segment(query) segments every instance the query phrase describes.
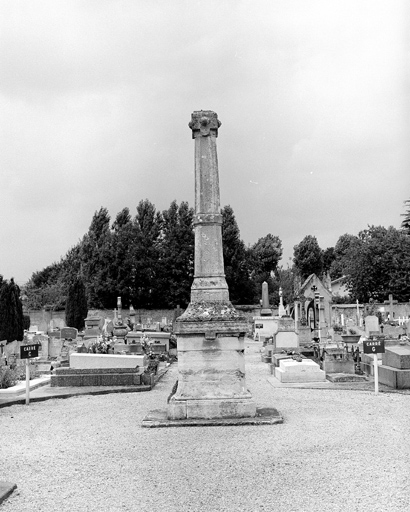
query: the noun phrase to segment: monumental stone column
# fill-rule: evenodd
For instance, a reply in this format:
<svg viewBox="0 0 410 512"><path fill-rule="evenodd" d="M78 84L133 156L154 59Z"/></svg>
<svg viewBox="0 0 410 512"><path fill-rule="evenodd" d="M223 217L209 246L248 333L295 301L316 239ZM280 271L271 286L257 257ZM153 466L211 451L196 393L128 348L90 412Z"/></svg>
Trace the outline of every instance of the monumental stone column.
<svg viewBox="0 0 410 512"><path fill-rule="evenodd" d="M198 419L255 417L256 405L246 387L244 352L244 339L247 328L246 319L236 311L230 302L228 287L225 279L223 259L218 166L216 147L216 138L221 124L216 113L209 111L195 111L189 124L195 144L195 264L194 279L191 289L191 301L185 313L176 320L175 332L177 336L178 358L178 384L175 394L170 398L167 413L169 419Z"/></svg>

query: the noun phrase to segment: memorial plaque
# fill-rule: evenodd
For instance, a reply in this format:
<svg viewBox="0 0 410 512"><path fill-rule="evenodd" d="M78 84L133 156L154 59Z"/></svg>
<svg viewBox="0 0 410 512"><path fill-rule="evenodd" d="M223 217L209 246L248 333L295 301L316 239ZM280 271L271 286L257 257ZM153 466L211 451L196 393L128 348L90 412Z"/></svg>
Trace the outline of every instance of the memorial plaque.
<svg viewBox="0 0 410 512"><path fill-rule="evenodd" d="M76 339L78 334L78 330L76 328L70 327L65 327L61 329L61 338L64 339L70 339L74 340Z"/></svg>

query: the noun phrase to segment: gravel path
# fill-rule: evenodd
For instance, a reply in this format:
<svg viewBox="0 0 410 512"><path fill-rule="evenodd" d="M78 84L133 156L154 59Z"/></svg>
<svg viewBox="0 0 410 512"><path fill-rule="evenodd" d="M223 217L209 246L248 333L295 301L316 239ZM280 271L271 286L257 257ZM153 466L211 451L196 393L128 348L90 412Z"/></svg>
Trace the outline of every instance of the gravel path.
<svg viewBox="0 0 410 512"><path fill-rule="evenodd" d="M78 397L0 408L1 460L0 479L17 483L18 489L0 507L2 512L37 511L145 511L149 512L242 511L402 511L410 509L410 395L381 393L377 396L368 391L294 389L274 388L268 383L268 367L260 361L259 344L250 342L246 351L248 384L258 404L276 407L284 416L285 424L270 426L205 427L146 429L139 427L148 410L165 407L167 397L176 378L176 366L172 368L151 392Z"/></svg>

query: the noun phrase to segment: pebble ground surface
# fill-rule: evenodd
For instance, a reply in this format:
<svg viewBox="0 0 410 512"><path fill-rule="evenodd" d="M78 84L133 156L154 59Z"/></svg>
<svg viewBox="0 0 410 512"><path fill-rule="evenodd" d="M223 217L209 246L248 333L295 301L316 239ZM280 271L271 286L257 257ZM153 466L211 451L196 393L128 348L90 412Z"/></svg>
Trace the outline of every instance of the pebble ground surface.
<svg viewBox="0 0 410 512"><path fill-rule="evenodd" d="M151 392L84 396L0 408L0 480L15 482L19 488L0 506L1 512L47 511L136 511L165 512L272 511L277 512L308 511L410 511L410 394L327 389L274 388L267 380L270 376L267 364L261 362L259 343L249 341L245 352L247 383L258 405L274 407L284 416L284 424L261 426L159 428L153 429L141 428L142 419L152 409L165 408L167 398L176 379L177 369L175 363Z"/></svg>

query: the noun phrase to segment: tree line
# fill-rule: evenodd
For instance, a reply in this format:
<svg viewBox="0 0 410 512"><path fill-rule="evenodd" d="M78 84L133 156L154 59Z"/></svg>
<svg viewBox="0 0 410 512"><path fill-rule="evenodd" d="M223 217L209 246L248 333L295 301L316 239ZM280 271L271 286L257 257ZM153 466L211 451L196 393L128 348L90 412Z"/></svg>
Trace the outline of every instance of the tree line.
<svg viewBox="0 0 410 512"><path fill-rule="evenodd" d="M115 308L118 295L122 297L124 308L131 304L136 308L162 308L185 307L189 302L194 269L194 212L187 202L172 202L169 208L161 212L147 199L139 202L134 218L126 206L112 222L107 209L103 207L94 214L88 232L61 260L33 274L25 288L28 299L28 306L32 309L48 308L65 309L70 290L77 281L83 283L89 308ZM390 292L399 301L410 300L410 234L408 214L400 229L370 226L357 235L345 234L340 236L335 246L322 250L314 236L308 235L295 247L292 265L286 268L278 265L283 253L280 238L269 233L251 246L247 246L240 237L240 231L232 208L226 205L222 210L222 237L225 272L231 300L235 304L259 304L262 281L268 281L271 304L279 304L279 287L282 288L285 303L293 302L301 283L312 273L332 279L342 277L350 293L349 301L385 300Z"/></svg>
<svg viewBox="0 0 410 512"><path fill-rule="evenodd" d="M67 252L61 260L33 274L25 288L28 299L28 306L32 309L50 308L63 309L66 304L69 290L78 279L84 283L89 308L116 308L117 297L121 296L124 308L131 304L136 308L172 308L177 306L186 307L190 299L190 290L194 273L194 230L193 226L194 210L185 202L172 202L169 208L161 212L148 200L141 200L136 209L136 215L132 217L128 207L124 208L112 222L107 209L103 207L94 214L88 231L79 242ZM270 270L275 270L282 255L282 244L279 238L270 234L263 237L251 247L247 247L241 239L234 213L230 206L226 206L221 210L223 222L222 229L223 249L226 279L229 287L231 301L235 303L250 304L259 299L261 282L269 275Z"/></svg>

